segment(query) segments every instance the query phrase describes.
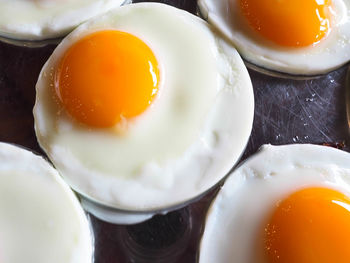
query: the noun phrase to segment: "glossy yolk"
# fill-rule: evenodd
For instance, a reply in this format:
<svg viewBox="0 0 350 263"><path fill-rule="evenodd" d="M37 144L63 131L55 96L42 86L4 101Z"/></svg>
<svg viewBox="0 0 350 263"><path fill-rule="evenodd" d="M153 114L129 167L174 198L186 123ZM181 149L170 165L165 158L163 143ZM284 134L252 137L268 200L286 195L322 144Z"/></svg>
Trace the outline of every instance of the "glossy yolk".
<svg viewBox="0 0 350 263"><path fill-rule="evenodd" d="M159 76L159 70L157 61L151 49L140 39L128 33L112 30L95 32L85 37L73 45L65 54L59 65L55 75L55 87L57 95L70 115L80 122L92 127L110 127L128 118L136 117L145 111L150 105L155 97L158 90Z"/></svg>
<svg viewBox="0 0 350 263"><path fill-rule="evenodd" d="M281 46L294 47L299 47L311 45L316 43L326 36L330 29L331 13L331 0L240 0L241 10L251 26L265 38Z"/></svg>
<svg viewBox="0 0 350 263"><path fill-rule="evenodd" d="M331 189L323 188L309 188L298 191L276 205L276 208L265 229L265 250L267 257L267 262L272 263L278 262L282 263L346 263L350 262L350 199L342 193Z"/></svg>

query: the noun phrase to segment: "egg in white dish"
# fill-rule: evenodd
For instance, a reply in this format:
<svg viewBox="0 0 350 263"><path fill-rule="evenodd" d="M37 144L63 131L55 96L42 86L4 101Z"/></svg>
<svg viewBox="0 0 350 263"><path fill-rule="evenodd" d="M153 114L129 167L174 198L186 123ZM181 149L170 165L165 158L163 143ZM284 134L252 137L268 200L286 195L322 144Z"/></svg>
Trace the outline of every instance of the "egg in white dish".
<svg viewBox="0 0 350 263"><path fill-rule="evenodd" d="M350 255L348 238L350 234L350 153L329 147L306 144L307 145L263 146L261 150L246 161L230 175L209 209L200 247L200 263L212 262L229 263L272 263L277 262L292 263L330 263L334 262L343 263L348 262Z"/></svg>
<svg viewBox="0 0 350 263"><path fill-rule="evenodd" d="M204 17L227 37L229 38L246 61L261 68L296 75L317 75L329 72L341 66L350 61L350 0L299 0L295 1L257 0L198 0L198 5Z"/></svg>
<svg viewBox="0 0 350 263"><path fill-rule="evenodd" d="M122 209L142 211L164 208L181 204L203 193L223 178L237 161L244 150L252 128L254 101L251 81L244 65L236 51L215 33L206 22L184 11L163 4L151 3L140 3L121 7L80 26L63 40L43 68L36 85L37 95L34 110L35 128L38 141L67 182L79 193L99 203Z"/></svg>
<svg viewBox="0 0 350 263"><path fill-rule="evenodd" d="M92 262L92 240L87 219L76 197L54 168L44 159L22 148L4 143L0 143L0 262L7 263L20 263L24 262L31 263L45 263L49 262L56 263L87 263Z"/></svg>
<svg viewBox="0 0 350 263"><path fill-rule="evenodd" d="M0 36L20 40L44 40L52 38L62 37L83 22L95 16L106 12L111 9L119 6L125 2L125 0L0 0Z"/></svg>

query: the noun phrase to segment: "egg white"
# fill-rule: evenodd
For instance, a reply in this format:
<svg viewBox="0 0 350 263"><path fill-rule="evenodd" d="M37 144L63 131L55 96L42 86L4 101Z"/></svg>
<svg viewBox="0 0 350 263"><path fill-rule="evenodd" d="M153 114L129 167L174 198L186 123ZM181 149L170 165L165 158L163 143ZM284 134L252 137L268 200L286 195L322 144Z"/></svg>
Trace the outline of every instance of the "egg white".
<svg viewBox="0 0 350 263"><path fill-rule="evenodd" d="M249 27L240 11L238 0L198 0L198 4L202 14L209 23L213 25L227 37L231 40L234 45L245 60L259 67L276 71L298 75L316 75L326 73L339 67L350 61L350 0L333 0L333 8L336 13L332 24L331 31L326 38L321 40L318 44L309 47L295 48L281 47L264 39L255 32Z"/></svg>
<svg viewBox="0 0 350 263"><path fill-rule="evenodd" d="M330 147L305 144L306 145L297 144L293 145L277 146L264 145L260 151L246 161L228 177L223 187L213 202L207 216L206 224L200 247L200 263L218 262L223 263L264 263L257 245L265 219L271 212L277 202L302 188L320 186L335 189L349 196L350 192L350 154Z"/></svg>
<svg viewBox="0 0 350 263"><path fill-rule="evenodd" d="M236 51L217 35L207 23L191 14L166 5L153 3L141 3L121 7L84 24L71 33L57 48L43 68L36 86L37 92L36 104L34 108L35 128L39 143L64 177L74 189L93 200L114 207L132 210L143 210L158 209L180 204L202 193L223 178L243 152L252 128L254 105L252 86L248 73ZM52 98L53 74L58 62L65 50L83 36L92 32L106 29L120 30L136 35L152 49L160 64L161 80L158 97L149 110L133 122L127 134L120 136L112 130L106 129L95 130L83 127L73 121Z"/></svg>
<svg viewBox="0 0 350 263"><path fill-rule="evenodd" d="M97 15L104 13L113 8L121 5L126 0L0 0L0 36L21 40L40 40L60 37L66 34L81 23Z"/></svg>
<svg viewBox="0 0 350 263"><path fill-rule="evenodd" d="M9 144L0 143L0 262L20 263L24 262L31 263L83 263L92 262L92 242L88 223L84 213L76 197L52 166L42 158L28 151Z"/></svg>

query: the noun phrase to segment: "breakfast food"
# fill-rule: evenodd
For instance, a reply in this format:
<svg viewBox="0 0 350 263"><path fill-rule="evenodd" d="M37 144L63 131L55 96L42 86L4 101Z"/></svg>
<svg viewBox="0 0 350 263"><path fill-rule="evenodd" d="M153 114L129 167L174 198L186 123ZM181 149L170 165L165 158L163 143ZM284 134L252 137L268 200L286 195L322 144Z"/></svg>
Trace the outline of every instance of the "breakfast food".
<svg viewBox="0 0 350 263"><path fill-rule="evenodd" d="M346 63L350 60L350 0L325 0L321 1L315 0L280 1L268 0L198 0L198 4L203 15L212 24L228 37L246 61L263 68L292 74L313 75L325 73L335 69Z"/></svg>
<svg viewBox="0 0 350 263"><path fill-rule="evenodd" d="M251 263L293 262L304 263L316 262L328 263L335 262L344 263L349 261L349 245L347 241L350 231L350 154L346 152L329 147L312 145L295 145L277 146L265 145L258 153L249 159L229 176L210 208L200 248L200 263L210 262Z"/></svg>
<svg viewBox="0 0 350 263"><path fill-rule="evenodd" d="M59 263L85 263L92 262L92 241L88 223L84 213L76 197L59 176L56 170L49 165L44 159L24 149L4 143L0 143L0 262L19 262L42 263L46 262Z"/></svg>
<svg viewBox="0 0 350 263"><path fill-rule="evenodd" d="M60 37L66 34L81 23L95 16L103 13L113 8L121 5L126 0L0 0L0 36L22 40L39 40Z"/></svg>
<svg viewBox="0 0 350 263"><path fill-rule="evenodd" d="M80 26L63 40L43 68L36 86L37 94L34 112L36 135L41 146L65 179L76 191L99 203L122 209L143 211L180 205L206 191L226 175L243 152L251 131L254 106L252 87L247 71L237 52L214 32L206 22L188 13L166 5L154 3L141 3L121 7Z"/></svg>

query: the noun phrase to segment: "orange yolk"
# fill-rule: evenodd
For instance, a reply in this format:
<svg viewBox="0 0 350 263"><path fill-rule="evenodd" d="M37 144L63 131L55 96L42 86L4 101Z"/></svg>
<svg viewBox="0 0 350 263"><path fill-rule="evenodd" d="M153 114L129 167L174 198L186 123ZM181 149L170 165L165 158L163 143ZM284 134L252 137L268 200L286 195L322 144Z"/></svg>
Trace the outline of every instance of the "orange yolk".
<svg viewBox="0 0 350 263"><path fill-rule="evenodd" d="M55 75L55 88L58 96L68 113L78 121L92 127L110 127L125 119L138 116L147 109L155 97L158 90L159 78L159 70L157 61L151 49L140 39L128 33L111 30L94 33L83 38L73 45L65 54L59 65Z"/></svg>
<svg viewBox="0 0 350 263"><path fill-rule="evenodd" d="M289 47L299 47L308 46L316 43L326 36L330 29L331 13L331 0L245 0L240 0L240 6L243 13L251 27L258 32L265 38L279 45Z"/></svg>
<svg viewBox="0 0 350 263"><path fill-rule="evenodd" d="M264 246L267 257L267 262L272 263L278 262L283 263L350 263L350 199L342 193L331 189L323 188L308 188L299 191L293 194L278 204L265 229L265 233Z"/></svg>

